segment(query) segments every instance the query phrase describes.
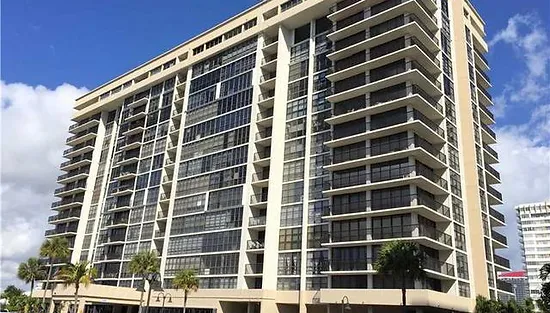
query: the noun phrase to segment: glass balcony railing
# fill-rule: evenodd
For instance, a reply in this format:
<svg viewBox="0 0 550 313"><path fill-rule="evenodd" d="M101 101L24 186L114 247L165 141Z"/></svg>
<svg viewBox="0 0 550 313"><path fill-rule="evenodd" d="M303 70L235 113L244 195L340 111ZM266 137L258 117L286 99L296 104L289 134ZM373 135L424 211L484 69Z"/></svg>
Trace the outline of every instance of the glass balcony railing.
<svg viewBox="0 0 550 313"><path fill-rule="evenodd" d="M265 241L263 240L248 240L247 243L247 249L250 250L255 250L264 249L265 247Z"/></svg>
<svg viewBox="0 0 550 313"><path fill-rule="evenodd" d="M503 257L499 256L495 254L494 257L494 263L495 263L506 268L510 268L510 261L507 259Z"/></svg>
<svg viewBox="0 0 550 313"><path fill-rule="evenodd" d="M494 230L491 230L491 234L492 238L501 243L504 245L507 245L507 238L503 235Z"/></svg>
<svg viewBox="0 0 550 313"><path fill-rule="evenodd" d="M410 225L404 225L388 227L384 227L362 228L346 230L333 230L330 234L331 243L344 242L375 240L390 239L426 237L448 246L452 246L452 236L430 226L418 224L412 224Z"/></svg>
<svg viewBox="0 0 550 313"><path fill-rule="evenodd" d="M502 194L492 187L491 186L487 186L487 192L492 195L499 200L502 201Z"/></svg>
<svg viewBox="0 0 550 313"><path fill-rule="evenodd" d="M485 169L491 174L498 179L500 179L500 173L491 166L487 164L485 164Z"/></svg>
<svg viewBox="0 0 550 313"><path fill-rule="evenodd" d="M503 223L505 223L505 218L504 214L501 213L491 207L489 207L489 211L490 215Z"/></svg>
<svg viewBox="0 0 550 313"><path fill-rule="evenodd" d="M261 226L266 225L266 216L258 216L256 217L250 217L249 220L249 226Z"/></svg>
<svg viewBox="0 0 550 313"><path fill-rule="evenodd" d="M487 144L484 143L483 146L486 151L495 158L498 159L498 153L492 148Z"/></svg>
<svg viewBox="0 0 550 313"><path fill-rule="evenodd" d="M252 264L246 264L245 269L245 274L262 274L263 272L263 263L254 263Z"/></svg>

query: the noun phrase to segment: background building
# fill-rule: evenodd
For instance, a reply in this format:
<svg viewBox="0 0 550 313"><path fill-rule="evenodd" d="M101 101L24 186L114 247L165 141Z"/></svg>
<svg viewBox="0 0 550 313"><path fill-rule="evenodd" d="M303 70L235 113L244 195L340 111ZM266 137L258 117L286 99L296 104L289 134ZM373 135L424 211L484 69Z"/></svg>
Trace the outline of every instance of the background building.
<svg viewBox="0 0 550 313"><path fill-rule="evenodd" d="M527 276L525 271L515 271L511 272L502 272L498 275L501 280L509 283L513 286L515 298L518 302L521 302L528 298L529 298L529 288ZM512 295L509 299L513 299Z"/></svg>
<svg viewBox="0 0 550 313"><path fill-rule="evenodd" d="M540 202L542 203L523 204L516 207L516 211L518 220L518 227L524 262L526 267L529 286L529 296L534 299L540 298L540 290L542 282L539 278L539 271L543 264L550 263L550 202Z"/></svg>
<svg viewBox="0 0 550 313"><path fill-rule="evenodd" d="M510 284L497 279L495 272L509 270L509 262L494 252L507 246L506 238L493 228L505 226L504 216L493 207L503 203L501 194L492 187L500 182L500 175L491 165L498 162L498 155L491 147L497 140L489 125L494 123L488 77L483 22L469 1L398 0L385 1L267 0L77 99L66 156L58 182L64 186L54 192L61 199L51 207L59 213L49 218L55 228L46 232L46 237L66 236L73 250L71 261L90 260L100 273L97 284L137 288L142 280L128 272L128 262L138 251L155 250L161 259L161 284L168 289L178 269L196 269L201 290L190 298L190 307L215 308L224 313L234 308L265 312L326 312L326 307L347 297L354 311L385 311L400 304L400 280L377 274L372 267L382 243L397 239L417 242L428 257L425 265L428 278L421 282L409 282L411 299L420 306L438 305L441 310L471 311L477 294L495 298L513 294ZM111 302L122 292L110 288Z"/></svg>

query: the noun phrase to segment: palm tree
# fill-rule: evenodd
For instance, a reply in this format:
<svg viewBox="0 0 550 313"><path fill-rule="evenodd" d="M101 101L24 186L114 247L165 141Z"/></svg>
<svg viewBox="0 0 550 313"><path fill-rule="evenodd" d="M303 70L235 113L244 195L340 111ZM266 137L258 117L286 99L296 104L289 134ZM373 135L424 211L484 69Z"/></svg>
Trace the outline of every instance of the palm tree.
<svg viewBox="0 0 550 313"><path fill-rule="evenodd" d="M186 311L187 300L189 292L193 291L197 291L199 287L199 281L195 274L195 272L191 270L182 270L178 272L173 280L172 285L178 289L182 289L184 293L184 298L183 313L187 312Z"/></svg>
<svg viewBox="0 0 550 313"><path fill-rule="evenodd" d="M48 257L49 268L47 276L46 286L45 291L49 289L50 281L52 274L54 260L63 259L67 258L70 254L68 246L68 242L66 238L62 237L54 237L54 238L44 241L40 248L40 257ZM46 292L43 293L42 303L45 303Z"/></svg>
<svg viewBox="0 0 550 313"><path fill-rule="evenodd" d="M550 274L550 263L546 263L540 268L539 273L539 278L544 281L547 280L547 279Z"/></svg>
<svg viewBox="0 0 550 313"><path fill-rule="evenodd" d="M35 281L44 279L46 275L44 267L41 263L38 258L31 257L27 261L22 263L19 265L17 274L18 278L24 281L28 284L31 284L30 296L32 299L32 294L34 289Z"/></svg>
<svg viewBox="0 0 550 313"><path fill-rule="evenodd" d="M145 281L147 277L159 271L160 264L156 252L152 251L143 251L133 256L129 264L129 269L132 274L139 275L142 279L142 285L139 312L140 313L142 312L142 306L145 289Z"/></svg>
<svg viewBox="0 0 550 313"><path fill-rule="evenodd" d="M424 254L416 244L410 242L398 241L393 241L383 245L374 266L379 273L390 275L401 280L402 286L402 311L406 313L406 285L407 281L412 281L424 279L426 275L423 269L423 266L425 258Z"/></svg>
<svg viewBox="0 0 550 313"><path fill-rule="evenodd" d="M93 280L96 277L97 273L96 269L90 265L88 261L82 261L74 264L70 263L62 268L57 276L58 279L62 280L65 286L75 285L75 296L74 313L77 313L78 307L78 294L81 283L82 284L87 287Z"/></svg>

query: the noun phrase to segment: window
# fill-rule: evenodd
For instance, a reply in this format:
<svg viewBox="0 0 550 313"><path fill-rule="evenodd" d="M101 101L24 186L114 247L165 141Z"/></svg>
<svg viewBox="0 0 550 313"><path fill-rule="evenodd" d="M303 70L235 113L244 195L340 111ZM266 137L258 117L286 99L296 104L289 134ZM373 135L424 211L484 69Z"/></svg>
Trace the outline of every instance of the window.
<svg viewBox="0 0 550 313"><path fill-rule="evenodd" d="M307 248L321 248L321 244L324 243L328 242L328 225L317 225L315 226L309 226L307 230L308 231L307 238Z"/></svg>
<svg viewBox="0 0 550 313"><path fill-rule="evenodd" d="M301 202L303 201L304 183L303 181L300 181L296 182L283 184L282 189L282 204Z"/></svg>
<svg viewBox="0 0 550 313"><path fill-rule="evenodd" d="M306 59L299 62L294 63L290 65L289 66L289 81L293 81L300 78L304 77L308 75L309 61L310 60Z"/></svg>
<svg viewBox="0 0 550 313"><path fill-rule="evenodd" d="M243 24L244 29L245 31L255 26L256 26L257 22L257 19L255 18Z"/></svg>
<svg viewBox="0 0 550 313"><path fill-rule="evenodd" d="M302 225L302 217L303 207L301 204L297 204L299 205L283 206L281 207L280 218L280 226L283 227Z"/></svg>
<svg viewBox="0 0 550 313"><path fill-rule="evenodd" d="M322 201L318 201L310 203L309 202L308 209L308 222L309 224L313 224L322 223L322 219L323 213L327 211L329 207L329 203L326 199Z"/></svg>
<svg viewBox="0 0 550 313"><path fill-rule="evenodd" d="M293 139L299 137L305 136L306 132L306 119L304 118L300 118L302 119L293 120L286 123L285 139Z"/></svg>
<svg viewBox="0 0 550 313"><path fill-rule="evenodd" d="M288 91L287 100L291 100L307 95L307 91L308 79L306 76L306 78L290 83L288 87Z"/></svg>
<svg viewBox="0 0 550 313"><path fill-rule="evenodd" d="M306 114L307 110L307 98L302 98L297 100L295 100L287 103L286 119L288 120L303 116Z"/></svg>
<svg viewBox="0 0 550 313"><path fill-rule="evenodd" d="M293 228L289 229L281 229L279 232L279 250L284 250L301 249L301 236L302 238L301 228Z"/></svg>
<svg viewBox="0 0 550 313"><path fill-rule="evenodd" d="M454 225L455 237L455 244L457 249L460 249L464 251L467 251L466 246L466 240L465 231L464 227L461 226L455 223Z"/></svg>
<svg viewBox="0 0 550 313"><path fill-rule="evenodd" d="M460 278L468 280L469 278L469 274L467 256L468 255L458 252L456 254L456 264L458 276Z"/></svg>
<svg viewBox="0 0 550 313"><path fill-rule="evenodd" d="M298 160L284 163L283 168L283 182L286 182L296 180L303 179L304 173L304 160L302 159Z"/></svg>
<svg viewBox="0 0 550 313"><path fill-rule="evenodd" d="M291 253L280 253L278 257L278 275L300 275L301 252L293 252Z"/></svg>
<svg viewBox="0 0 550 313"><path fill-rule="evenodd" d="M305 138L301 138L303 139L298 139L293 141L285 142L284 159L285 161L297 158L303 157L305 153Z"/></svg>

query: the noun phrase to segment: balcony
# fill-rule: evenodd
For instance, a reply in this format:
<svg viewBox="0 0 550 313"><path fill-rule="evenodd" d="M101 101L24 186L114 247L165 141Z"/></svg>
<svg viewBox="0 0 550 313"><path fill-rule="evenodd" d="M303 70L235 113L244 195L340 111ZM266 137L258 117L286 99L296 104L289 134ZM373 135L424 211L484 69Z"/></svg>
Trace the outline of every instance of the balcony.
<svg viewBox="0 0 550 313"><path fill-rule="evenodd" d="M492 148L487 144L484 143L483 145L485 156L485 161L488 163L498 163L498 153Z"/></svg>
<svg viewBox="0 0 550 313"><path fill-rule="evenodd" d="M62 235L76 235L78 225L69 225L71 226L62 227L58 227L54 229L48 230L45 231L45 235L46 237L50 237Z"/></svg>
<svg viewBox="0 0 550 313"><path fill-rule="evenodd" d="M386 1L377 5L373 5L366 14L362 11L339 20L334 25L332 31L328 36L331 41L337 41L361 31L365 31L370 30L372 36L376 36L390 30L405 24L405 20L417 22L424 32L434 39L434 33L437 29L437 21L432 13L426 10L420 1L404 1Z"/></svg>
<svg viewBox="0 0 550 313"><path fill-rule="evenodd" d="M83 143L81 143L72 147L68 149L64 150L63 155L66 158L71 158L80 154L83 154L88 152L93 151L95 143L95 142L94 138Z"/></svg>
<svg viewBox="0 0 550 313"><path fill-rule="evenodd" d="M254 263L252 264L246 264L245 271L245 275L258 275L263 273L263 263Z"/></svg>
<svg viewBox="0 0 550 313"><path fill-rule="evenodd" d="M121 260L122 258L122 252L109 252L104 255L104 260Z"/></svg>
<svg viewBox="0 0 550 313"><path fill-rule="evenodd" d="M490 204L502 204L502 194L492 187L490 186L486 186L487 192L491 197L488 197Z"/></svg>
<svg viewBox="0 0 550 313"><path fill-rule="evenodd" d="M126 226L128 225L128 223L129 219L127 215L126 217L118 218L111 218L108 220L107 221L105 225L106 228L114 228ZM125 238L121 239L124 240L124 239Z"/></svg>
<svg viewBox="0 0 550 313"><path fill-rule="evenodd" d="M482 128L482 137L483 143L487 144L491 144L496 143L496 133L486 125L485 124L481 124Z"/></svg>
<svg viewBox="0 0 550 313"><path fill-rule="evenodd" d="M274 72L276 70L277 62L277 54L270 54L272 55L267 55L261 60L260 64L262 69L266 71Z"/></svg>
<svg viewBox="0 0 550 313"><path fill-rule="evenodd" d="M492 99L492 97L487 90L480 85L479 84L477 89L478 91L478 98L480 105L482 105L489 106L493 104Z"/></svg>
<svg viewBox="0 0 550 313"><path fill-rule="evenodd" d="M429 226L416 224L391 227L379 227L347 230L343 231L337 231L333 230L330 234L330 242L322 245L327 246L355 246L359 244L368 244L377 245L390 240L405 238L409 238L417 240L423 244L432 248L442 250L448 250L452 245L452 237L449 235L435 228Z"/></svg>
<svg viewBox="0 0 550 313"><path fill-rule="evenodd" d="M107 244L119 244L124 242L126 238L126 234L124 232L123 234L109 235L107 238L105 242Z"/></svg>
<svg viewBox="0 0 550 313"><path fill-rule="evenodd" d="M259 216L255 217L253 216L249 218L249 227L265 226L266 224L266 216Z"/></svg>
<svg viewBox="0 0 550 313"><path fill-rule="evenodd" d="M495 248L507 248L507 238L503 235L494 230L491 230L491 236L492 238L496 244L494 244Z"/></svg>
<svg viewBox="0 0 550 313"><path fill-rule="evenodd" d="M381 199L360 201L360 202L341 203L337 204L333 203L332 206L326 207L323 213L323 219L330 220L341 220L358 218L363 217L368 217L385 216L389 214L404 214L414 212L431 220L437 222L450 222L450 208L446 205L437 201L425 194L413 194L411 195L390 197Z"/></svg>
<svg viewBox="0 0 550 313"><path fill-rule="evenodd" d="M274 90L262 91L260 95L259 93L258 100L258 105L265 108L272 108L274 104L275 90L273 89Z"/></svg>
<svg viewBox="0 0 550 313"><path fill-rule="evenodd" d="M256 133L255 138L255 143L259 145L266 146L271 146L272 128L270 127Z"/></svg>
<svg viewBox="0 0 550 313"><path fill-rule="evenodd" d="M486 180L488 184L497 184L501 182L501 180L500 175L498 171L488 164L485 164L485 169L489 174L490 175L486 175Z"/></svg>
<svg viewBox="0 0 550 313"><path fill-rule="evenodd" d="M340 60L360 52L383 44L401 37L408 36L417 38L430 51L435 51L439 50L437 37L434 32L424 23L422 18L418 18L415 14L406 14L383 22L382 15L372 18L366 19L356 25L361 25L365 23L372 24L375 20L382 23L371 26L369 36L365 31L357 30L356 34L351 34L351 30L356 26L352 25L346 29L329 34L330 39L335 41L334 50L335 51L326 56L333 61ZM415 1L410 1L411 5Z"/></svg>
<svg viewBox="0 0 550 313"><path fill-rule="evenodd" d="M265 242L262 240L248 240L247 243L247 250L263 250L265 247Z"/></svg>
<svg viewBox="0 0 550 313"><path fill-rule="evenodd" d="M330 196L341 194L346 194L375 189L388 188L410 184L414 184L426 191L436 195L447 195L448 182L432 170L419 164L415 165L407 165L397 166L386 169L371 169L371 173L361 172L354 172L333 177L331 181L331 189L322 193Z"/></svg>
<svg viewBox="0 0 550 313"><path fill-rule="evenodd" d="M81 197L76 197L68 199L65 199L52 203L51 208L55 210L59 210L66 209L74 207L82 206L83 202L83 196L79 196Z"/></svg>
<svg viewBox="0 0 550 313"><path fill-rule="evenodd" d="M271 157L270 149L267 149L267 147L264 151L260 151L254 154L254 164L260 166L264 167L269 165L270 161L270 155Z"/></svg>
<svg viewBox="0 0 550 313"><path fill-rule="evenodd" d="M489 88L493 85L491 85L491 81L488 75L482 70L477 67L476 68L476 81L480 84L485 88Z"/></svg>
<svg viewBox="0 0 550 313"><path fill-rule="evenodd" d="M97 134L98 127L96 126L97 127L90 128L80 132L66 139L66 144L71 146L75 146L83 142L85 142L94 138L98 135Z"/></svg>
<svg viewBox="0 0 550 313"><path fill-rule="evenodd" d="M345 149L342 148L333 150L332 161L330 165L323 167L330 171L337 171L377 163L388 161L410 156L414 156L419 161L435 169L446 167L446 155L441 152L441 148L438 148L420 137L416 136L412 138L404 138L370 145L370 146Z"/></svg>
<svg viewBox="0 0 550 313"><path fill-rule="evenodd" d="M514 292L514 290L513 285L507 282L497 279L496 282L497 289L500 291L502 291L513 294Z"/></svg>
<svg viewBox="0 0 550 313"><path fill-rule="evenodd" d="M374 9L370 9L372 16L380 12L387 10L388 4L384 3L379 0L375 1L353 0L345 0L337 3L333 5L330 9L330 14L327 16L330 20L335 22L368 8L369 7L374 7ZM437 5L434 1L430 0L421 0L420 6L427 12L432 12L437 9ZM391 4L390 8L394 6Z"/></svg>
<svg viewBox="0 0 550 313"><path fill-rule="evenodd" d="M489 64L483 53L479 51L476 49L474 49L475 53L474 52L476 67L479 67L482 71L486 71L489 70Z"/></svg>
<svg viewBox="0 0 550 313"><path fill-rule="evenodd" d="M270 108L268 109L258 113L257 116L257 124L263 127L268 127L272 125L273 119L273 108Z"/></svg>
<svg viewBox="0 0 550 313"><path fill-rule="evenodd" d="M260 194L255 194L250 197L250 206L267 206L268 197L267 193L262 193Z"/></svg>
<svg viewBox="0 0 550 313"><path fill-rule="evenodd" d="M62 163L61 162L60 169L62 170L69 171L76 168L91 164L92 156L92 155L89 151L88 153L80 155Z"/></svg>
<svg viewBox="0 0 550 313"><path fill-rule="evenodd" d="M130 122L138 120L144 118L147 114L146 109L146 105L141 105L143 106L136 107L130 110L127 117L123 120L126 122Z"/></svg>
<svg viewBox="0 0 550 313"><path fill-rule="evenodd" d="M117 188L112 189L111 194L113 196L122 196L131 194L133 191L134 187L133 183L130 185L124 185L116 187Z"/></svg>
<svg viewBox="0 0 550 313"><path fill-rule="evenodd" d="M76 184L72 183L67 185L66 186L55 189L54 194L54 196L59 197L63 197L75 194L84 192L86 189L86 185L85 180L84 182L80 182Z"/></svg>
<svg viewBox="0 0 550 313"><path fill-rule="evenodd" d="M505 224L505 215L496 210L491 207L489 207L489 213L491 217L498 221L499 226L504 226Z"/></svg>
<svg viewBox="0 0 550 313"><path fill-rule="evenodd" d="M101 113L99 113L92 116L84 119L74 124L69 127L69 132L76 134L89 128L99 125L99 122L101 117Z"/></svg>
<svg viewBox="0 0 550 313"><path fill-rule="evenodd" d="M481 120L483 123L484 124L494 124L495 122L494 114L485 106L483 105L479 105L481 112Z"/></svg>
<svg viewBox="0 0 550 313"><path fill-rule="evenodd" d="M81 212L80 208L75 210L71 210L62 212L56 215L53 215L48 217L48 222L51 224L65 223L68 222L75 221L79 220Z"/></svg>
<svg viewBox="0 0 550 313"><path fill-rule="evenodd" d="M357 75L337 82L332 89L333 94L327 97L328 102L336 103L362 96L367 93L384 95L382 94L386 93L381 90L409 82L418 86L424 91L424 95L428 95L428 100L441 96L441 85L436 75L432 74L416 61L408 61L406 62L402 59L391 64L391 66L384 66L371 70L367 76ZM373 99L372 103L385 102L389 100L379 100ZM402 98L407 95L401 95Z"/></svg>
<svg viewBox="0 0 550 313"><path fill-rule="evenodd" d="M82 179L87 178L89 174L89 167L83 167L76 170L69 171L68 173L60 175L57 178L57 182L60 184L66 183L79 180Z"/></svg>
<svg viewBox="0 0 550 313"><path fill-rule="evenodd" d="M264 89L271 90L275 88L276 74L275 70L270 72L264 71L261 77L260 78L260 82L259 86Z"/></svg>
<svg viewBox="0 0 550 313"><path fill-rule="evenodd" d="M494 254L494 263L503 269L507 271L508 271L511 269L509 260L503 257Z"/></svg>
<svg viewBox="0 0 550 313"><path fill-rule="evenodd" d="M143 117L143 119L136 121L130 122L126 130L122 130L124 129L121 125L121 131L122 135L126 136L130 136L135 134L142 133L145 129L145 120Z"/></svg>
<svg viewBox="0 0 550 313"><path fill-rule="evenodd" d="M166 234L164 230L158 230L156 231L155 232L155 236L153 237L162 239L164 238Z"/></svg>

